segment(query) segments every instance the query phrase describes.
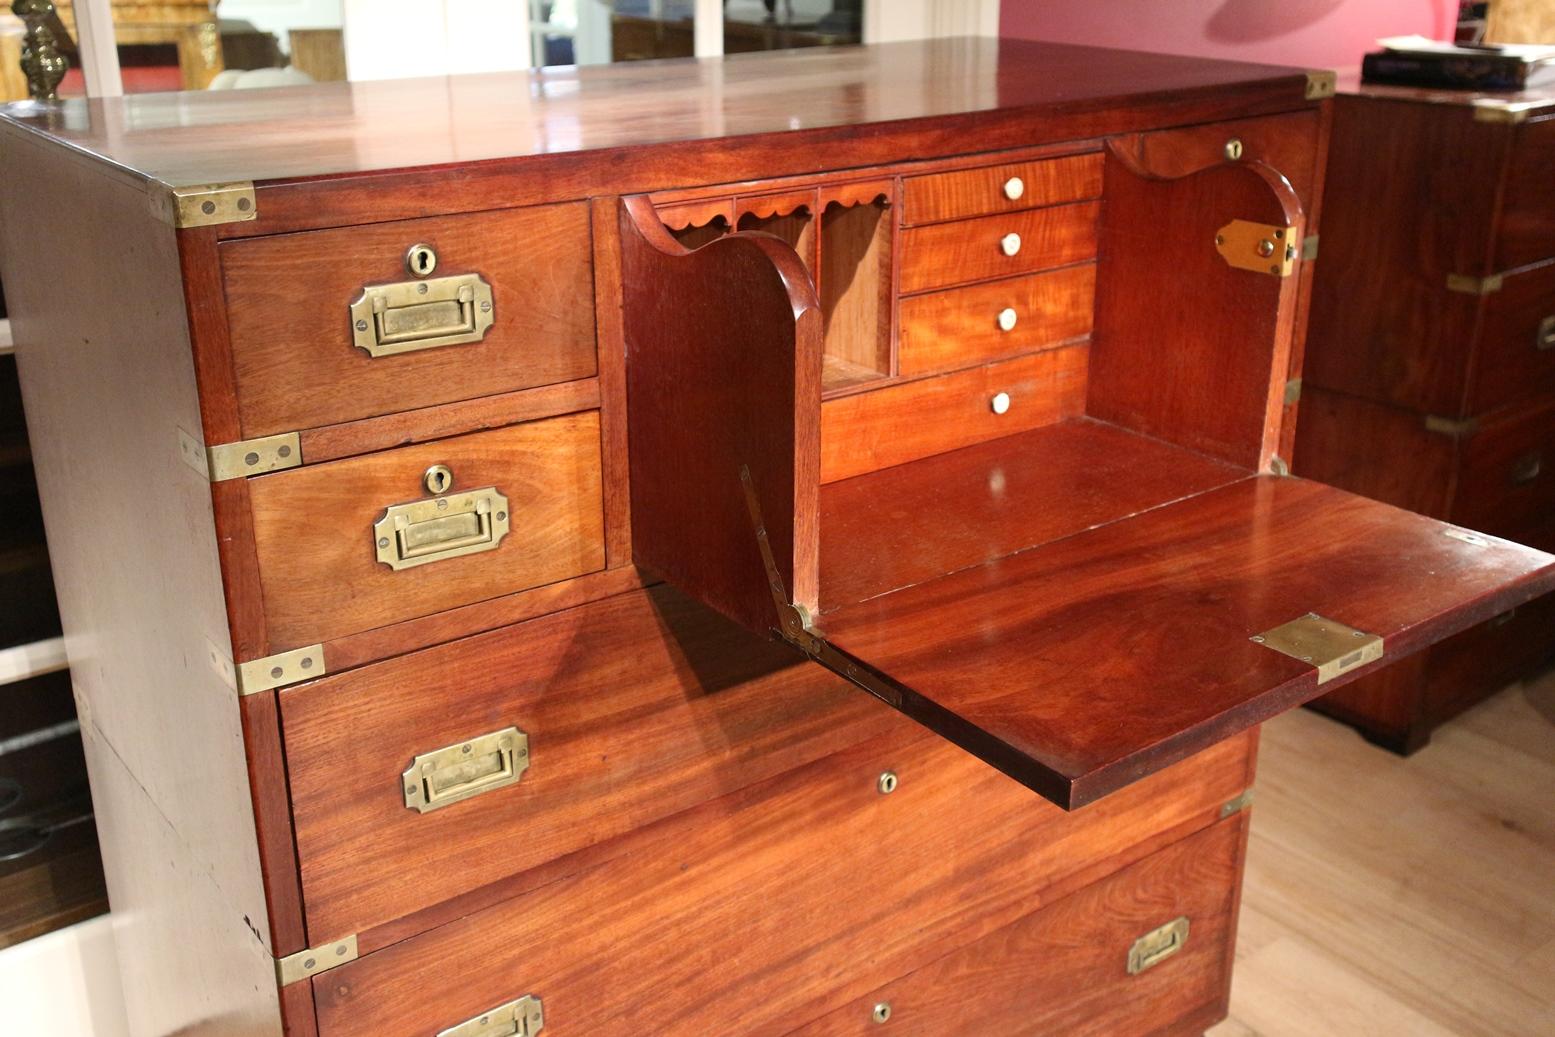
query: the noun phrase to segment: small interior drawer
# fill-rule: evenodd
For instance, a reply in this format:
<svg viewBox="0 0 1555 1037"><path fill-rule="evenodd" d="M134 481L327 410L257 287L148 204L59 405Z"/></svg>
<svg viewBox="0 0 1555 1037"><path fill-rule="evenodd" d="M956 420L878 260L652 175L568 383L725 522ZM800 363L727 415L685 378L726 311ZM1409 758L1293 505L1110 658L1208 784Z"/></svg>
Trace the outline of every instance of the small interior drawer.
<svg viewBox="0 0 1555 1037"><path fill-rule="evenodd" d="M1096 258L1099 203L1084 202L905 229L898 291L906 294L1065 266Z"/></svg>
<svg viewBox="0 0 1555 1037"><path fill-rule="evenodd" d="M604 563L599 412L587 411L255 477L249 481L253 535L267 632L272 654L600 570ZM435 465L448 471L442 493L433 493Z"/></svg>
<svg viewBox="0 0 1555 1037"><path fill-rule="evenodd" d="M254 438L587 377L597 372L590 225L586 203L577 203L385 223L223 242L220 247L242 438Z"/></svg>
<svg viewBox="0 0 1555 1037"><path fill-rule="evenodd" d="M1056 270L909 297L900 303L898 361L900 375L909 376L951 370L1029 352L1082 338L1092 330L1095 283L1095 264L1082 264Z"/></svg>
<svg viewBox="0 0 1555 1037"><path fill-rule="evenodd" d="M1096 198L1101 195L1103 160L1099 152L1050 159L1032 160L905 178L902 183L905 226L967 218Z"/></svg>

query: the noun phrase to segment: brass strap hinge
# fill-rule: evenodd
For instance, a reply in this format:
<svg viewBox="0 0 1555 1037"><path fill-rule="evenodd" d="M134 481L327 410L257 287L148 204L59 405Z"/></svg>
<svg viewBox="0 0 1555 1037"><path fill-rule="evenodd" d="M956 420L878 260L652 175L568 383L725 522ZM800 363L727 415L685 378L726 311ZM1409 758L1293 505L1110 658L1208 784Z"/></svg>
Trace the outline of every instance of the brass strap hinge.
<svg viewBox="0 0 1555 1037"><path fill-rule="evenodd" d="M1318 257L1320 242L1320 235L1312 234L1304 237L1302 243L1301 258L1306 262L1314 261Z"/></svg>
<svg viewBox="0 0 1555 1037"><path fill-rule="evenodd" d="M1472 417L1456 419L1432 415L1424 415L1423 422L1425 429L1429 432L1444 435L1454 440L1464 440L1476 434L1479 428L1478 420Z"/></svg>
<svg viewBox="0 0 1555 1037"><path fill-rule="evenodd" d="M1251 806L1254 799L1254 792L1253 788L1248 788L1234 798L1223 804L1219 811L1219 819L1223 820L1241 812Z"/></svg>
<svg viewBox="0 0 1555 1037"><path fill-rule="evenodd" d="M1278 226L1237 219L1221 227L1215 237L1215 247L1229 266L1283 278L1293 274L1298 253L1295 226Z"/></svg>
<svg viewBox="0 0 1555 1037"><path fill-rule="evenodd" d="M1482 296L1500 291L1504 284L1504 275L1498 273L1482 277L1457 274L1449 274L1446 279L1446 286L1449 291L1466 294Z"/></svg>
<svg viewBox="0 0 1555 1037"><path fill-rule="evenodd" d="M773 553L748 467L742 465L740 475L749 512L779 621L779 636L805 653L809 658L895 708L902 706L902 689L876 669L831 645L816 628L807 609L790 601Z"/></svg>
<svg viewBox="0 0 1555 1037"><path fill-rule="evenodd" d="M1306 75L1305 100L1320 100L1335 96L1336 92L1337 76L1334 70L1309 70Z"/></svg>
<svg viewBox="0 0 1555 1037"><path fill-rule="evenodd" d="M322 643L242 663L236 665L236 690L240 697L324 676L328 672L325 663Z"/></svg>
<svg viewBox="0 0 1555 1037"><path fill-rule="evenodd" d="M287 986L358 959L358 937L353 934L317 948L309 949L275 960L278 985Z"/></svg>
<svg viewBox="0 0 1555 1037"><path fill-rule="evenodd" d="M257 204L253 182L239 181L172 188L173 210L173 225L179 229L248 221L257 219Z"/></svg>
<svg viewBox="0 0 1555 1037"><path fill-rule="evenodd" d="M211 481L216 482L298 467L302 464L302 452L299 433L294 432L218 445L206 448L192 435L179 428L180 455L188 465Z"/></svg>
<svg viewBox="0 0 1555 1037"><path fill-rule="evenodd" d="M1350 671L1381 659L1384 654L1384 642L1382 637L1356 629L1314 613L1310 613L1252 637L1251 641L1314 666L1317 672L1317 684L1322 685Z"/></svg>

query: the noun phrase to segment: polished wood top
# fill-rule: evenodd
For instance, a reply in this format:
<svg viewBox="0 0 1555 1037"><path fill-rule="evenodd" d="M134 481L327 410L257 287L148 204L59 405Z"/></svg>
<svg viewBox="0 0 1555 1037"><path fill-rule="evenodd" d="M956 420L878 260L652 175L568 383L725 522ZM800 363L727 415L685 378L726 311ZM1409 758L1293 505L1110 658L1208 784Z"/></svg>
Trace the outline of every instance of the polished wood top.
<svg viewBox="0 0 1555 1037"><path fill-rule="evenodd" d="M324 84L270 90L194 92L9 105L0 120L52 137L146 179L177 186L240 180L266 181L616 149L647 145L793 133L792 146L818 145L837 136L824 129L891 123L896 130L927 120L962 117L964 123L934 126L962 151L979 150L979 117L1037 109L1076 113L1241 94L1282 108L1303 106L1304 72L1288 68L1015 40L959 38L843 48L817 48L699 60L654 61L428 79Z"/></svg>
<svg viewBox="0 0 1555 1037"><path fill-rule="evenodd" d="M1548 82L1523 90L1498 90L1455 89L1363 82L1357 70L1339 76L1336 86L1339 94L1380 99L1468 107L1497 107L1543 116L1555 113L1555 82Z"/></svg>

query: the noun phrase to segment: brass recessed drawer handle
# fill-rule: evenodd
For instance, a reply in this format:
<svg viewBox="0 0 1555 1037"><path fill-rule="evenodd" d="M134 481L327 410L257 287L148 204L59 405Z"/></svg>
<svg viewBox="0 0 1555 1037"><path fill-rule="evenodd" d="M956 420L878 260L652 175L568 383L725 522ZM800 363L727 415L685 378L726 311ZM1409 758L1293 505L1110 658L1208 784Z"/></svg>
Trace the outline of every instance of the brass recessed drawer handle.
<svg viewBox="0 0 1555 1037"><path fill-rule="evenodd" d="M511 523L508 499L494 487L485 487L387 507L383 516L371 527L377 560L396 571L457 557L495 550L510 530Z"/></svg>
<svg viewBox="0 0 1555 1037"><path fill-rule="evenodd" d="M400 777L405 807L425 813L518 783L529 764L528 736L514 726L417 756Z"/></svg>
<svg viewBox="0 0 1555 1037"><path fill-rule="evenodd" d="M490 1010L459 1025L440 1031L437 1037L535 1037L544 1027L543 1006L540 997L526 996Z"/></svg>
<svg viewBox="0 0 1555 1037"><path fill-rule="evenodd" d="M1129 951L1127 972L1131 975L1136 975L1177 954L1186 944L1189 934L1189 919L1184 915L1143 935L1136 940Z"/></svg>
<svg viewBox="0 0 1555 1037"><path fill-rule="evenodd" d="M1540 475L1542 471L1542 451L1533 451L1520 456L1513 461L1510 473L1510 482L1514 485L1523 485L1535 481Z"/></svg>
<svg viewBox="0 0 1555 1037"><path fill-rule="evenodd" d="M1555 349L1555 314L1542 319L1536 331L1535 344L1537 349L1542 350Z"/></svg>
<svg viewBox="0 0 1555 1037"><path fill-rule="evenodd" d="M349 308L354 344L376 358L450 345L480 342L495 322L492 287L477 273L465 274L367 286ZM426 246L415 246L406 262L412 273L432 270L437 260Z"/></svg>

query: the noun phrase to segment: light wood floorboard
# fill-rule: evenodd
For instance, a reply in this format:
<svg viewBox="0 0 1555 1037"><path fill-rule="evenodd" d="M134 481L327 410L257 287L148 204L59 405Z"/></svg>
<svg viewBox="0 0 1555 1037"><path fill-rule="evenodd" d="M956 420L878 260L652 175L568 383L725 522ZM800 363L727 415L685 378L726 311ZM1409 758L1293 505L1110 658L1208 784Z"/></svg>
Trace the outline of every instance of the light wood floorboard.
<svg viewBox="0 0 1555 1037"><path fill-rule="evenodd" d="M1348 728L1302 709L1264 726L1229 1020L1209 1032L1214 1037L1308 1037L1312 1035L1527 1037L1555 1035L1555 672L1506 690L1436 731L1429 746L1404 759L1367 744Z"/></svg>

